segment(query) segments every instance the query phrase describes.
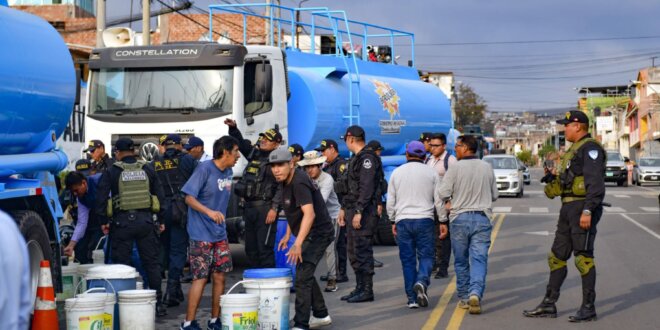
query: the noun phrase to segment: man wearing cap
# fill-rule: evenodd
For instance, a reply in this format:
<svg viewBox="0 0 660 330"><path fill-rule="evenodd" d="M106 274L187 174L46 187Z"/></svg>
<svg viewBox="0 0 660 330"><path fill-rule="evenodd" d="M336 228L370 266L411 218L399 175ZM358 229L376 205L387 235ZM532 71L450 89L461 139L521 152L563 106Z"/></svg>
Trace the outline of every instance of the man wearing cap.
<svg viewBox="0 0 660 330"><path fill-rule="evenodd" d="M92 174L97 173L101 173L103 172L112 166L113 160L105 151L105 146L103 142L99 140L91 140L88 145L88 148L82 151L88 153L92 160L91 169Z"/></svg>
<svg viewBox="0 0 660 330"><path fill-rule="evenodd" d="M443 133L436 133L431 136L429 146L431 151L426 164L435 170L442 180L449 167L454 165L457 161L455 157L448 152L446 148L446 135ZM436 273L435 277L436 279L448 277L448 270L451 254L451 245L450 232L444 239L436 239L435 256L435 262L434 269ZM442 219L446 218L446 212L442 210L435 216ZM440 235L440 224L436 224L436 234Z"/></svg>
<svg viewBox="0 0 660 330"><path fill-rule="evenodd" d="M377 223L377 206L380 202L380 196L377 196L377 189L380 181L379 176L382 166L380 159L371 148L366 148L365 141L365 131L359 126L355 125L347 128L346 132L343 138L348 148L354 155L347 167L347 175L342 177L336 186L345 195L342 202L342 208L345 213L345 219L339 219L340 225L344 223L347 227L348 239L348 252L352 267L356 275L356 289L341 299L353 303L374 301L373 286L374 264L372 240Z"/></svg>
<svg viewBox="0 0 660 330"><path fill-rule="evenodd" d="M64 255L71 256L75 250L75 258L82 264L88 264L93 262L92 257L92 253L103 234L101 230L101 225L95 212L89 212L95 208L96 202L96 190L101 174L97 174L89 177L79 170L68 173L65 179L65 187L76 197L77 211L77 216L74 223L75 229L69 244L64 249ZM79 169L87 168L89 174L89 161L85 160L85 162L78 161L75 168Z"/></svg>
<svg viewBox="0 0 660 330"><path fill-rule="evenodd" d="M458 308L469 309L469 314L481 314L481 303L485 287L488 262L488 250L490 246L492 227L490 219L492 218L492 203L499 197L493 169L487 162L480 160L476 154L479 147L476 137L469 135L463 135L458 138L455 148L459 161L453 166L449 168L440 185L440 197L445 203L445 208L450 211L449 220L454 257L456 278L456 289L459 300ZM441 219L440 238L444 238L447 233L447 220Z"/></svg>
<svg viewBox="0 0 660 330"><path fill-rule="evenodd" d="M203 140L195 136L193 136L188 139L188 142L184 145L184 149L195 159L201 162L208 160L212 160L212 157L204 151L204 144Z"/></svg>
<svg viewBox="0 0 660 330"><path fill-rule="evenodd" d="M284 147L277 149L270 154L269 159L273 175L282 188L282 207L287 219L287 230L285 236L278 242L278 250L287 248L291 233L296 237L295 243L291 246L286 254L288 263L296 264L296 270L294 286L296 291L294 325L293 330L315 328L331 324L332 322L321 291L314 275L317 266L327 248L334 239L334 228L321 192L312 181L309 176L293 164L291 153Z"/></svg>
<svg viewBox="0 0 660 330"><path fill-rule="evenodd" d="M419 141L422 142L425 148L427 155L425 155L424 163L428 162L429 156L428 156L431 150L430 144L430 140L433 133L429 132L424 132L420 134L420 136Z"/></svg>
<svg viewBox="0 0 660 330"><path fill-rule="evenodd" d="M334 181L331 175L322 171L321 167L326 160L326 157L321 155L318 151L312 150L304 154L304 158L297 163L309 176L317 185L321 192L331 219L335 233L335 237L331 244L326 248L325 255L326 263L328 271L327 276L327 284L324 292L336 292L338 289L336 281L337 275L337 261L335 244L339 228L337 223L337 219L341 207L334 189Z"/></svg>
<svg viewBox="0 0 660 330"><path fill-rule="evenodd" d="M165 212L165 218L162 219L165 229L160 238L164 253L165 263L168 267L167 288L163 297L163 303L169 307L178 306L185 298L181 287L180 280L186 260L188 236L186 226L188 209L181 190L195 169L197 162L192 156L181 151L181 137L177 134L169 134L163 142L166 151L159 157L153 160L152 164L165 194L165 199L161 201L161 207Z"/></svg>
<svg viewBox="0 0 660 330"><path fill-rule="evenodd" d="M274 199L278 186L268 163L268 155L282 143L282 135L276 129L270 129L260 134L260 139L257 147L252 145L249 140L244 139L234 120L226 119L225 124L229 127L228 134L239 141L239 149L248 162L241 178L234 188L234 192L240 197L244 199L245 241L245 248L251 268L270 268L275 267L275 259L274 248L277 224L276 223L279 201Z"/></svg>
<svg viewBox="0 0 660 330"><path fill-rule="evenodd" d="M377 208L377 214L379 218L382 216L383 204L386 200L385 196L387 192L387 183L383 169L381 168L379 175L380 179L376 195L381 197L380 203L378 203ZM366 147L372 149L378 157L381 157L382 152L384 148L378 140L372 140L367 143ZM381 261L374 259L374 267L383 267L384 264Z"/></svg>
<svg viewBox="0 0 660 330"><path fill-rule="evenodd" d="M430 277L432 271L435 251L434 246L435 239L434 230L434 210L441 213L443 205L438 193L440 180L434 170L423 164L423 158L427 155L422 143L418 141L411 141L406 148L406 155L407 163L393 170L388 187L387 212L390 218L395 221L392 230L397 239L404 278L404 286L408 301L407 308L428 307L427 289L430 284Z"/></svg>
<svg viewBox="0 0 660 330"><path fill-rule="evenodd" d="M291 144L288 149L290 153L291 152L292 156L292 160L296 165L303 157L304 151L303 147L299 144Z"/></svg>
<svg viewBox="0 0 660 330"><path fill-rule="evenodd" d="M337 142L331 139L323 139L316 150L321 152L324 157L326 157L326 163L322 170L331 175L334 181L337 182L340 176L343 175L346 169L347 161L339 155L339 151ZM336 282L341 283L348 282L347 272L347 247L346 226L340 225L338 235L335 246L336 246L337 258L337 277ZM340 204L342 203L343 195L335 190ZM338 217L343 219L344 213L340 210ZM321 281L327 281L327 275L321 276Z"/></svg>
<svg viewBox="0 0 660 330"><path fill-rule="evenodd" d="M155 221L153 215L157 214L159 219L164 219L164 209L160 207L160 201L164 201L164 192L156 174L148 162L136 159L134 142L129 138L121 138L116 141L117 161L101 176L96 195L96 214L99 218L103 231L110 234L110 241L111 257L113 262L127 265L131 265L131 255L133 246L136 242L141 261L147 274L150 289L156 290L157 294L156 312L159 317L167 314L166 308L162 305L161 274L159 261L160 245L157 232L165 229Z"/></svg>
<svg viewBox="0 0 660 330"><path fill-rule="evenodd" d="M597 231L596 227L603 213L602 201L605 195L604 175L606 160L605 151L597 140L593 139L588 132L589 126L588 116L580 111L571 111L566 113L565 118L556 122L565 126L565 139L573 144L561 157L560 165L552 170L546 170L551 182L545 185L544 192L549 199L560 197L562 204L554 240L548 259L550 274L545 296L540 305L531 310L524 310L523 315L529 317L556 317L557 313L555 304L559 297L561 286L567 275L567 262L572 252L575 257L575 264L581 276L583 297L581 306L575 315L569 317L570 322L594 321L597 317L595 306L595 292L596 272L594 260L594 242Z"/></svg>

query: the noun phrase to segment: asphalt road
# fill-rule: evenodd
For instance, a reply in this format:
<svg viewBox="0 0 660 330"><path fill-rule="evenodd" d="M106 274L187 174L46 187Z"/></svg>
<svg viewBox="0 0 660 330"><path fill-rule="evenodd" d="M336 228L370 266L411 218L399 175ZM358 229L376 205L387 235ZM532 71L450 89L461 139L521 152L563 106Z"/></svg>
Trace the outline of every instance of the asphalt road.
<svg viewBox="0 0 660 330"><path fill-rule="evenodd" d="M494 229L482 315L470 315L456 308L455 280L452 266L449 279L433 280L429 289L430 307L413 310L407 310L397 246L379 246L375 248L376 258L386 264L376 272L375 281L376 302L352 304L341 302L338 298L351 290L352 282L342 284L338 292L324 294L334 324L325 329L575 329L658 329L660 296L660 256L657 252L660 248L660 211L657 206L660 187L618 187L608 184L606 201L613 204L613 208L607 208L599 225L595 252L598 274L596 307L599 317L598 321L579 325L571 324L566 320L581 304L581 291L579 275L572 262L568 262L569 272L558 304L559 316L555 319L526 319L521 314L523 309L532 307L539 303L544 293L548 274L546 257L552 242L560 205L559 201L545 199L539 179L541 171L535 168L532 172L532 185L526 186L524 198L500 198L495 204ZM157 329L176 329L184 317L185 305L168 309L170 315L158 321ZM245 260L240 246L232 246L236 264L235 270L228 275L227 289L241 278ZM204 326L210 314L210 286L208 286L197 318ZM317 275L325 273L325 266L320 266Z"/></svg>

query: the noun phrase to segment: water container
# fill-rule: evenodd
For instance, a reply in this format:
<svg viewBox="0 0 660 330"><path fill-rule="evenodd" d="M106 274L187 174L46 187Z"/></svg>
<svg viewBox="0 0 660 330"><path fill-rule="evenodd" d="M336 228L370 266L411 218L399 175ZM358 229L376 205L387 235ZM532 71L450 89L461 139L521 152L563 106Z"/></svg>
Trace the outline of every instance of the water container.
<svg viewBox="0 0 660 330"><path fill-rule="evenodd" d="M291 235L286 249L280 251L278 245L279 241L283 238L286 233L288 224L286 219L279 219L277 223L277 227L275 244L274 248L275 254L275 268L288 268L291 270L292 278L295 278L295 271L296 265L288 263L286 254L288 250L295 242L296 237L293 235Z"/></svg>
<svg viewBox="0 0 660 330"><path fill-rule="evenodd" d="M80 278L78 271L79 264L74 262L69 264L68 266L62 266L62 293L57 293L57 301L65 301L66 299L73 298L75 294L75 290L78 285Z"/></svg>
<svg viewBox="0 0 660 330"><path fill-rule="evenodd" d="M258 327L258 312L260 301L259 295L247 293L248 294L226 294L221 296L220 304L221 306L221 320L223 329L230 330L248 330L267 329L262 327Z"/></svg>
<svg viewBox="0 0 660 330"><path fill-rule="evenodd" d="M249 269L243 272L244 281L242 283L248 293L260 296L259 309L259 329L286 330L289 328L289 302L290 290L292 283L291 270L288 268L267 268L263 269Z"/></svg>
<svg viewBox="0 0 660 330"><path fill-rule="evenodd" d="M114 321L114 315L116 300L116 294L113 292L107 293L104 288L94 288L76 296L80 298L87 297L102 297L105 301L103 325L103 330L112 330Z"/></svg>
<svg viewBox="0 0 660 330"><path fill-rule="evenodd" d="M112 265L102 265L89 269L85 278L87 284L87 288L94 288L99 287L104 288L108 292L114 292L119 293L126 290L136 290L137 274L135 268L129 266L118 264L114 264ZM117 303L115 306L115 315L113 325L114 330L119 330L119 322L116 321L122 316Z"/></svg>
<svg viewBox="0 0 660 330"><path fill-rule="evenodd" d="M155 330L156 291L154 290L126 290L118 293L119 297L119 315L120 329L130 329L151 330Z"/></svg>
<svg viewBox="0 0 660 330"><path fill-rule="evenodd" d="M65 300L65 306L67 330L95 330L102 329L104 320L105 297L99 296L98 297L90 296L89 297L71 298Z"/></svg>
<svg viewBox="0 0 660 330"><path fill-rule="evenodd" d="M79 277L80 283L80 287L83 292L87 290L87 286L85 278L88 271L90 269L94 267L98 267L100 265L96 264L82 264L77 267L77 272Z"/></svg>

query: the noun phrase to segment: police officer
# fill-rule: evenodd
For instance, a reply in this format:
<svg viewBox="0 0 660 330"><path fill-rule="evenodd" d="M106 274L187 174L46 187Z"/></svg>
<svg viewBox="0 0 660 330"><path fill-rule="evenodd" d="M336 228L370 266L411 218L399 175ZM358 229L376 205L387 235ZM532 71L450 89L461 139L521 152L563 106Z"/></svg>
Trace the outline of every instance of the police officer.
<svg viewBox="0 0 660 330"><path fill-rule="evenodd" d="M597 232L596 227L603 211L601 204L605 195L604 175L606 160L606 155L601 145L588 134L589 119L582 111L571 111L566 113L565 118L556 122L564 125L566 140L573 143L566 153L562 156L559 168L551 176L552 181L545 186L545 193L548 198L561 197L562 205L554 241L548 257L550 276L544 300L534 309L522 312L526 317L556 317L557 313L555 304L560 294L560 288L567 275L566 263L572 251L575 257L575 264L582 278L583 301L581 306L575 315L569 317L569 322L580 322L596 320L595 301L595 290L596 272L594 260L594 240Z"/></svg>
<svg viewBox="0 0 660 330"><path fill-rule="evenodd" d="M277 184L268 163L268 155L282 143L282 135L276 129L270 129L260 135L257 147L252 145L249 140L244 139L234 120L226 119L225 124L229 127L228 134L239 141L239 149L248 162L242 177L234 187L234 191L237 195L245 200L244 207L244 214L246 238L245 248L251 267L256 268L270 268L275 267L275 261L274 248L277 224L275 224L279 203L274 200L277 189Z"/></svg>
<svg viewBox="0 0 660 330"><path fill-rule="evenodd" d="M164 254L165 262L168 266L168 273L167 288L163 297L163 303L169 307L178 306L185 298L181 287L180 280L187 257L188 235L186 227L187 215L187 207L184 196L180 193L183 186L192 174L198 162L190 154L181 152L181 137L177 134L169 134L163 142L165 150L162 156L155 159L152 163L164 192L165 196L161 206L165 212L164 224L165 229L160 238Z"/></svg>
<svg viewBox="0 0 660 330"><path fill-rule="evenodd" d="M382 166L379 174L380 182L377 188L376 196L380 196L380 202L377 207L377 214L379 219L381 218L383 209L383 205L386 201L385 196L387 192L387 183ZM381 143L377 140L372 140L367 143L366 147L372 149L377 156L380 157L384 148ZM380 268L384 265L381 261L374 259L374 267Z"/></svg>
<svg viewBox="0 0 660 330"><path fill-rule="evenodd" d="M316 150L321 152L326 158L326 164L323 170L332 176L333 180L336 182L346 169L347 161L339 155L339 151L337 142L331 139L323 139ZM336 244L337 260L337 277L336 282L341 283L348 282L347 271L347 243L346 226L340 225ZM337 191L335 191L341 205L344 195ZM322 281L327 281L328 277L329 276L325 275L320 277ZM340 211L339 217L343 219L344 217L344 212Z"/></svg>
<svg viewBox="0 0 660 330"><path fill-rule="evenodd" d="M365 147L365 131L359 126L355 125L348 128L343 138L348 148L355 156L351 158L347 168L346 174L341 177L337 189L345 195L341 204L346 218L338 220L347 226L348 242L348 253L351 265L356 275L356 288L349 294L340 298L351 303L374 301L373 286L374 264L372 241L373 235L377 222L377 206L380 201L380 196L377 196L378 186L380 181L379 176L382 166L380 159L372 149Z"/></svg>
<svg viewBox="0 0 660 330"><path fill-rule="evenodd" d="M433 134L432 132L424 132L420 134L420 136L419 141L423 143L426 153L427 153L425 158L423 163L427 163L430 157L431 146L430 145L431 138Z"/></svg>
<svg viewBox="0 0 660 330"><path fill-rule="evenodd" d="M291 144L288 149L292 156L292 159L296 165L297 167L297 163L302 160L304 152L304 148L299 144Z"/></svg>
<svg viewBox="0 0 660 330"><path fill-rule="evenodd" d="M112 166L113 161L105 151L105 146L103 142L99 140L91 140L88 145L88 148L82 151L87 153L91 159L91 170L92 174L99 173L103 172Z"/></svg>
<svg viewBox="0 0 660 330"><path fill-rule="evenodd" d="M154 220L154 214L158 214L158 219L163 219L164 212L160 207L160 201L164 199L162 187L153 169L144 161L136 159L133 141L129 138L121 138L116 141L117 161L103 174L97 187L96 206L96 212L102 226L103 231L110 234L111 259L116 263L130 265L132 248L136 243L140 259L147 273L150 289L156 290L157 294L156 312L159 317L167 314L166 308L162 305L161 276L159 260L160 244L157 233L165 229Z"/></svg>

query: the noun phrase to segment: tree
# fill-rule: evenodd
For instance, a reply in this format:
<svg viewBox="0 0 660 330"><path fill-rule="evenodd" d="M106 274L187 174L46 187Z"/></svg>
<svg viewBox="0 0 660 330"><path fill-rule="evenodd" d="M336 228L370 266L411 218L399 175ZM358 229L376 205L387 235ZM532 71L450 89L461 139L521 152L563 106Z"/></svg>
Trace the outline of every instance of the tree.
<svg viewBox="0 0 660 330"><path fill-rule="evenodd" d="M474 91L470 85L460 83L458 87L457 94L457 100L455 105L456 121L456 127L461 128L467 125L480 125L482 124L487 107L485 100Z"/></svg>
<svg viewBox="0 0 660 330"><path fill-rule="evenodd" d="M551 152L555 152L556 151L556 147L555 149L554 145L547 143L549 144L545 144L538 152L538 156L544 159L547 154Z"/></svg>
<svg viewBox="0 0 660 330"><path fill-rule="evenodd" d="M531 165L532 160L532 156L531 151L527 150L523 150L525 151L518 152L516 155L517 158L525 164L527 165Z"/></svg>

